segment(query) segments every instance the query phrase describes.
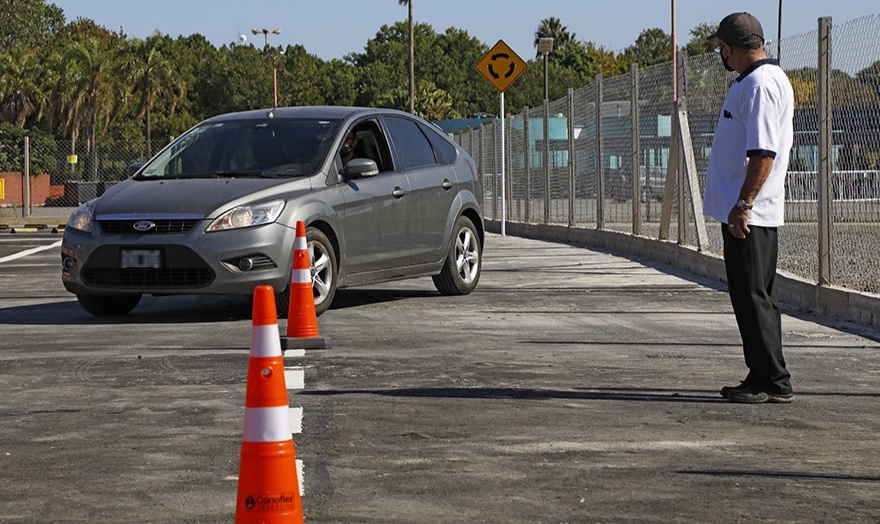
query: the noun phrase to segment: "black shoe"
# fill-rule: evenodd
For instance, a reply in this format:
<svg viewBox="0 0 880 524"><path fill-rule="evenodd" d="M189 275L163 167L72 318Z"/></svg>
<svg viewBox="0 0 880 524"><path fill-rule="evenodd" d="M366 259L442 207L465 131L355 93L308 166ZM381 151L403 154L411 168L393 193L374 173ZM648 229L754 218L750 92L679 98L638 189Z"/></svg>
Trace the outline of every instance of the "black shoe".
<svg viewBox="0 0 880 524"><path fill-rule="evenodd" d="M743 390L749 388L751 384L747 380L743 380L738 386L725 386L721 388L720 392L721 396L725 398L729 398L729 396L732 391Z"/></svg>
<svg viewBox="0 0 880 524"><path fill-rule="evenodd" d="M751 386L743 389L730 389L726 397L728 401L735 403L747 403L751 404L764 403L791 403L793 399L793 392L783 393L773 393L762 390L754 386Z"/></svg>

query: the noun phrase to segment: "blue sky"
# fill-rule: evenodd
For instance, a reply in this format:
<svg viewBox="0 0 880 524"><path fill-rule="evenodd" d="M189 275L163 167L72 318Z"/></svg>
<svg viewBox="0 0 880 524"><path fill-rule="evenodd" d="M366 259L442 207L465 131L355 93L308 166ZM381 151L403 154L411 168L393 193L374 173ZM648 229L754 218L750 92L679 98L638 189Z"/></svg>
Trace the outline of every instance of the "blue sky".
<svg viewBox="0 0 880 524"><path fill-rule="evenodd" d="M382 25L407 19L407 9L395 0L151 0L47 0L63 9L68 20L84 16L112 30L123 29L128 36L143 38L157 31L174 37L200 33L216 46L239 41L239 34L246 35L248 43L264 44L264 35L253 36L251 28L282 29L281 35L270 35L269 44L282 46L302 44L308 52L326 60L343 57L350 52L361 52L367 41L373 38ZM534 32L542 19L555 16L580 40L588 41L617 52L632 44L644 29L658 27L670 34L672 26L672 0L616 0L609 1L571 0L414 0L415 21L430 24L438 34L449 27L460 28L490 47L501 39L526 60L535 57ZM703 22L715 24L731 11L749 11L762 21L767 39L776 40L779 0L743 0L736 2L708 2L704 0L675 0L677 42L681 45L690 39L689 30ZM880 14L880 8L862 0L784 0L782 37L815 30L819 16L830 16L836 25L862 16Z"/></svg>

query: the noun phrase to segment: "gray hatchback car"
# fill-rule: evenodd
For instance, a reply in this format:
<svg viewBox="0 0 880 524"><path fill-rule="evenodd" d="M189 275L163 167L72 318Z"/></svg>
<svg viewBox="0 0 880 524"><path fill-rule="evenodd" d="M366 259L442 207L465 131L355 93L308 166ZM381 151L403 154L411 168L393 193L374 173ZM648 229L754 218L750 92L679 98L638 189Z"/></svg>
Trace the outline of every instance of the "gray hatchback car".
<svg viewBox="0 0 880 524"><path fill-rule="evenodd" d="M484 227L480 201L481 190L474 160L434 125L401 111L350 107L297 107L248 111L209 118L180 136L125 180L110 187L103 195L80 206L69 218L62 244L62 282L87 312L97 316L124 315L134 309L143 295L204 294L252 295L255 285L269 284L275 287L279 316L287 313L296 221L306 222L316 313L328 310L338 288L429 275L443 295L465 295L474 290L480 277Z"/></svg>

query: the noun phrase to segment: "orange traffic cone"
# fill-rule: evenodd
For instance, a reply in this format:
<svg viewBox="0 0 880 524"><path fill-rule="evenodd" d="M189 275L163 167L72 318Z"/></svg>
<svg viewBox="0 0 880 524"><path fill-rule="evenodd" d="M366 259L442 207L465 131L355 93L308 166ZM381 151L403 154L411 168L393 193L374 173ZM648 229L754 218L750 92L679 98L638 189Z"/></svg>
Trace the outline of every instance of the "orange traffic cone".
<svg viewBox="0 0 880 524"><path fill-rule="evenodd" d="M326 339L319 336L315 306L311 270L311 264L308 251L305 222L297 220L292 268L286 337L281 337L281 344L282 350L293 349L322 349L327 347Z"/></svg>
<svg viewBox="0 0 880 524"><path fill-rule="evenodd" d="M289 422L289 408L282 353L278 342L279 336L273 286L264 285L255 287L254 295L252 336L247 381L244 432L241 450L235 523L304 523L296 465L295 449Z"/></svg>

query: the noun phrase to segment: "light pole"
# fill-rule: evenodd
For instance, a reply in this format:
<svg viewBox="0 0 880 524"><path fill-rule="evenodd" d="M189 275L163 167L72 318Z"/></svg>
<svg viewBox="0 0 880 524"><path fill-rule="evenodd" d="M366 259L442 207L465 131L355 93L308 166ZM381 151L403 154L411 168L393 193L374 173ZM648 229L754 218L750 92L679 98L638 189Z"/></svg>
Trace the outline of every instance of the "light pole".
<svg viewBox="0 0 880 524"><path fill-rule="evenodd" d="M543 55L544 65L544 101L549 100L548 93L548 54L553 51L554 38L550 37L540 37L538 45L538 51Z"/></svg>
<svg viewBox="0 0 880 524"><path fill-rule="evenodd" d="M269 57L272 61L273 69L273 108L277 108L278 104L277 85L277 60L278 54L274 53ZM270 30L266 28L261 29L253 29L251 30L254 35L260 34L264 34L264 52L268 50L268 37L270 33L277 35L281 33L281 29L275 28L277 29Z"/></svg>
<svg viewBox="0 0 880 524"><path fill-rule="evenodd" d="M266 28L261 29L253 29L251 30L254 35L260 34L264 34L265 40L264 49L268 47L268 36L270 33L276 35L281 33L281 29L275 28L277 29L270 30Z"/></svg>

